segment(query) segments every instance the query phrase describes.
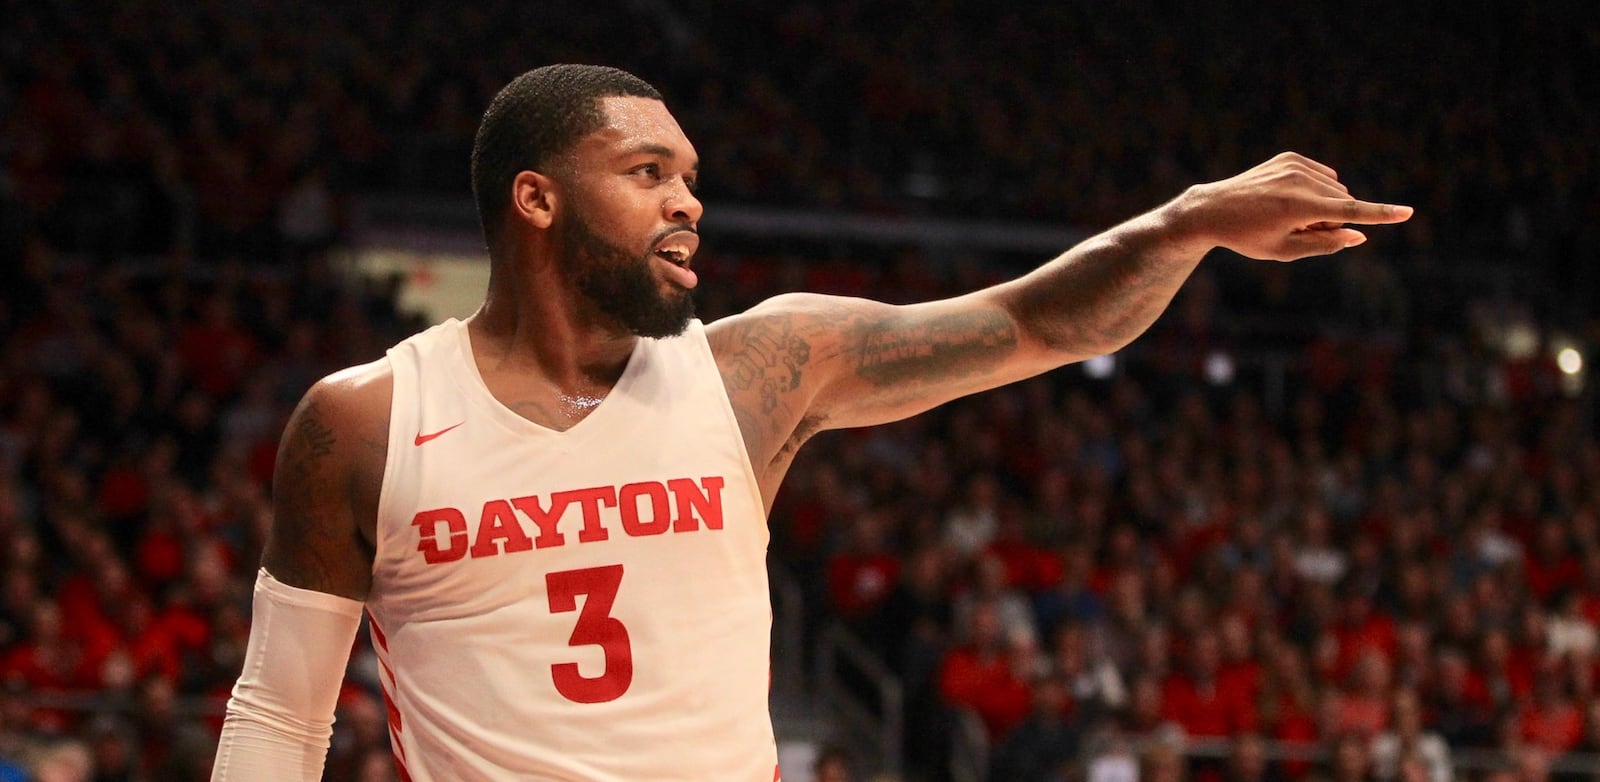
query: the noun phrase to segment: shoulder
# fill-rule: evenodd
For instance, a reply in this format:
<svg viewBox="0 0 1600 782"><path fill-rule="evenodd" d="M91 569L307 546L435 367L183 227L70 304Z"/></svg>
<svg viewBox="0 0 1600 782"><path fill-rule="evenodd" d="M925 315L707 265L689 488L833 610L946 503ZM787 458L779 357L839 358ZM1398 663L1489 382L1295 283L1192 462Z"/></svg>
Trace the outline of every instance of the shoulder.
<svg viewBox="0 0 1600 782"><path fill-rule="evenodd" d="M313 430L326 429L331 433L361 438L373 438L385 444L394 386L393 372L385 358L371 363L350 367L331 374L314 383L304 394L291 419L285 434L285 441L299 429L309 425Z"/></svg>
<svg viewBox="0 0 1600 782"><path fill-rule="evenodd" d="M717 320L705 328L712 352L725 375L747 372L758 366L788 366L791 370L837 357L844 344L867 323L891 316L897 307L868 299L809 293L789 293L770 298L744 312Z"/></svg>
<svg viewBox="0 0 1600 782"><path fill-rule="evenodd" d="M851 308L873 303L867 300L811 293L787 293L767 299L746 311L717 320L706 325L706 333L715 353L719 355L734 353L749 346L748 337L753 333L765 333L813 327L820 322L847 313Z"/></svg>
<svg viewBox="0 0 1600 782"><path fill-rule="evenodd" d="M363 600L369 584L377 505L387 456L389 409L394 380L386 359L332 373L309 388L291 416L282 437L274 477L274 517L262 563L277 579L291 585Z"/></svg>
<svg viewBox="0 0 1600 782"><path fill-rule="evenodd" d="M829 357L838 355L838 325L854 300L816 294L796 293L771 298L744 312L714 321L706 326L705 335L757 472L767 481L769 468L776 465L780 474L795 449L821 427L821 421L806 417L814 394L820 367L830 364Z"/></svg>
<svg viewBox="0 0 1600 782"><path fill-rule="evenodd" d="M394 373L387 358L339 370L319 380L307 392L301 404L312 403L336 407L345 413L361 418L377 415L387 418L394 388Z"/></svg>

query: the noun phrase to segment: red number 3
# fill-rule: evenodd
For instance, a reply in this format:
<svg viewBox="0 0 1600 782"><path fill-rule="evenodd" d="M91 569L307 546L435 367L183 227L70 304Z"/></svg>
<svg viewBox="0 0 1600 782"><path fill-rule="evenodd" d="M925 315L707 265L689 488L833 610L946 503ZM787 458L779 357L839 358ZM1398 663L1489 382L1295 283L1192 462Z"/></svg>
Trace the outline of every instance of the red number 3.
<svg viewBox="0 0 1600 782"><path fill-rule="evenodd" d="M633 676L633 663L629 637L625 626L610 614L623 576L623 565L617 565L549 573L545 576L550 609L554 614L578 610L576 598L580 594L587 595L569 640L569 646L599 645L604 653L605 671L597 677L585 677L579 671L578 665L572 662L552 664L551 671L557 691L570 700L582 703L599 703L615 700L628 690Z"/></svg>

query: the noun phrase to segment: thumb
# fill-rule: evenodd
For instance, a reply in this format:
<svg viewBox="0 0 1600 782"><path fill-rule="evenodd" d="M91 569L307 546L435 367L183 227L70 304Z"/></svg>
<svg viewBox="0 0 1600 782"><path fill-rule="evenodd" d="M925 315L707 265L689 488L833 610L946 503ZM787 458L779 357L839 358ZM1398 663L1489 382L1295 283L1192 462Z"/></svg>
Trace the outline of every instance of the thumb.
<svg viewBox="0 0 1600 782"><path fill-rule="evenodd" d="M1348 248L1360 245L1366 241L1366 236L1357 230L1342 227L1329 229L1316 228L1295 232L1286 237L1281 247L1282 260L1293 260L1310 256L1330 254Z"/></svg>

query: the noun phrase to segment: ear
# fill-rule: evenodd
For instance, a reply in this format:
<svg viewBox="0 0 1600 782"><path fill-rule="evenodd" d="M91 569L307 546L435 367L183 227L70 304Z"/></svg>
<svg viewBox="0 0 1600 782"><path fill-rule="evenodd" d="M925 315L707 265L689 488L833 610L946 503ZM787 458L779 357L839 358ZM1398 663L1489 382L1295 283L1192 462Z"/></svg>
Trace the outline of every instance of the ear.
<svg viewBox="0 0 1600 782"><path fill-rule="evenodd" d="M525 170L518 173L512 181L512 193L510 213L517 220L539 229L549 228L553 221L554 210L559 197L555 180L547 176L531 170Z"/></svg>

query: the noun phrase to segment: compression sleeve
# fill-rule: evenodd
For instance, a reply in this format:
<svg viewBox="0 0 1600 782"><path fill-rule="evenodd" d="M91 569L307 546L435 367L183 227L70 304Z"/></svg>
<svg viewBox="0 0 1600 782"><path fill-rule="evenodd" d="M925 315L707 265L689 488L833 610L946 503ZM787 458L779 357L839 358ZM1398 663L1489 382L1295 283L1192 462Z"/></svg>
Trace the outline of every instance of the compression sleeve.
<svg viewBox="0 0 1600 782"><path fill-rule="evenodd" d="M211 779L215 782L314 782L320 780L331 734L335 708L354 638L361 620L362 603L347 598L288 586L261 568L254 590L252 624L243 669L229 701Z"/></svg>

